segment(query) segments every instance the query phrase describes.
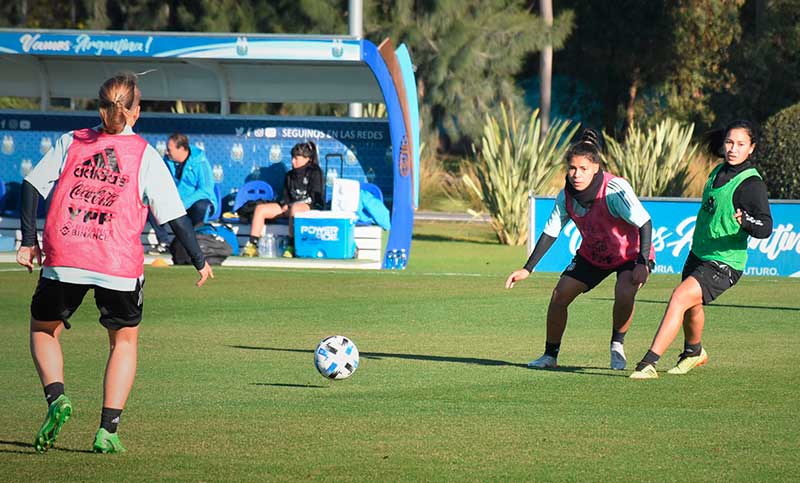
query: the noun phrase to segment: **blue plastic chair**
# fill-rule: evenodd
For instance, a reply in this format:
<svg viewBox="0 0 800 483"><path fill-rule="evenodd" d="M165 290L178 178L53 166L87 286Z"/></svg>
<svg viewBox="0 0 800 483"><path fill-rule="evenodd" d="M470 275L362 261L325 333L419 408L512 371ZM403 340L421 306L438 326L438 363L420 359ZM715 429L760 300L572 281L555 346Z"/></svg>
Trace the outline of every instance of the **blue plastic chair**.
<svg viewBox="0 0 800 483"><path fill-rule="evenodd" d="M368 183L362 182L360 185L360 189L368 192L372 194L382 202L384 201L384 197L382 192L380 188L376 185L372 183Z"/></svg>
<svg viewBox="0 0 800 483"><path fill-rule="evenodd" d="M234 202L233 211L235 212L249 201L272 201L274 198L274 193L272 187L267 182L259 180L253 180L245 183L238 191Z"/></svg>

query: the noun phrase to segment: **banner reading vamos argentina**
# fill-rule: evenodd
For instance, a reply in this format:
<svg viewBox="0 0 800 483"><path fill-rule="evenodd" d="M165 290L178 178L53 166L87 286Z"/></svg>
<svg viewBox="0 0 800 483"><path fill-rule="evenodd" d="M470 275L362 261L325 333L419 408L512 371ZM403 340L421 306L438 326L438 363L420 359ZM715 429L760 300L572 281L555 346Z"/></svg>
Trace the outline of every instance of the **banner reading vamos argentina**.
<svg viewBox="0 0 800 483"><path fill-rule="evenodd" d="M746 275L800 277L800 201L780 201L770 200L773 223L772 235L766 239L749 238ZM696 216L700 206L699 200L668 199L645 200L641 201L651 216L653 223L653 241L656 254L656 266L654 273L680 274L685 260L690 250ZM580 246L581 236L571 220L564 228L554 245L537 265L537 272L562 272ZM554 204L554 197L531 199L532 219L535 230L533 241L541 234ZM530 242L528 252L533 248Z"/></svg>

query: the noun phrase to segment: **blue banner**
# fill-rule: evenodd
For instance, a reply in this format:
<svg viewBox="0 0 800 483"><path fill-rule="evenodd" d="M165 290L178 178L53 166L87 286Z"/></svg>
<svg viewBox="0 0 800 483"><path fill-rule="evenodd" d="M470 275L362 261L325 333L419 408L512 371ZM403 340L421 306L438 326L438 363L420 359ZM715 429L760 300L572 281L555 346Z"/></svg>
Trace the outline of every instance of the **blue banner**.
<svg viewBox="0 0 800 483"><path fill-rule="evenodd" d="M793 224L800 219L800 202L771 202L773 233L768 239L748 239L748 258L745 275L800 277L800 227ZM656 254L656 265L654 273L680 274L690 249L696 216L700 206L699 200L641 200L653 223L653 243ZM580 247L581 235L571 220L564 228L558 239L536 267L536 271L551 272L562 272ZM554 198L536 198L535 203L535 236L539 236L544 228L554 204Z"/></svg>
<svg viewBox="0 0 800 483"><path fill-rule="evenodd" d="M13 54L59 56L93 56L139 58L145 57L234 59L255 60L276 60L361 61L361 40L330 37L311 38L305 37L253 35L200 35L169 33L160 34L128 32L123 33L88 31L55 31L18 30L0 32L0 54Z"/></svg>

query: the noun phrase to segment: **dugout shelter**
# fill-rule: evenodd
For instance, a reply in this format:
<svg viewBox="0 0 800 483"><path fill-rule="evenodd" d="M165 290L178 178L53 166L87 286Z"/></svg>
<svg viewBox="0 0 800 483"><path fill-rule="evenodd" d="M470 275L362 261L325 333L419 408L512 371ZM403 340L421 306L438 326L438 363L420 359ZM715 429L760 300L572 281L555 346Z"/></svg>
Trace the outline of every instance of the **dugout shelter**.
<svg viewBox="0 0 800 483"><path fill-rule="evenodd" d="M102 31L0 29L0 95L39 99L39 111L0 111L0 178L7 183L21 180L61 132L97 124L97 112L54 111L51 99L94 99L102 82L118 71L147 72L138 79L144 100L219 102L219 115L142 114L135 130L161 151L168 135L178 130L188 135L191 142L203 144L218 184L223 195L262 175L275 186L280 182L269 178L290 166L290 149L295 143L313 139L319 146L320 162L328 182L339 177L377 184L391 209L391 225L384 253L410 252L414 212L418 202L419 170L419 134L418 103L411 59L405 46L394 47L388 39L377 46L368 40L345 36L330 36ZM230 115L231 102L304 103L384 103L388 118L294 117Z"/></svg>

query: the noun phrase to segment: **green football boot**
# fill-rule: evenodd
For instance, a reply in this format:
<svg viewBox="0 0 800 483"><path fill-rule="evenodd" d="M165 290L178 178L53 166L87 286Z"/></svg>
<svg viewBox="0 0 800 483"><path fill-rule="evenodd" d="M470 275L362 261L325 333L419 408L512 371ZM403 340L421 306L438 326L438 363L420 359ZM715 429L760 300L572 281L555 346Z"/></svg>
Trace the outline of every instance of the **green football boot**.
<svg viewBox="0 0 800 483"><path fill-rule="evenodd" d="M37 452L42 453L47 451L54 443L62 427L69 419L73 409L71 402L67 396L63 394L49 405L46 417L38 433L34 442L34 446Z"/></svg>
<svg viewBox="0 0 800 483"><path fill-rule="evenodd" d="M667 371L670 375L683 375L695 368L706 364L709 358L705 348L702 348L700 353L695 356L691 356L684 353L680 353L679 360L675 367Z"/></svg>
<svg viewBox="0 0 800 483"><path fill-rule="evenodd" d="M93 452L107 454L111 453L121 453L126 451L119 438L118 433L109 433L105 428L98 428L93 446Z"/></svg>

